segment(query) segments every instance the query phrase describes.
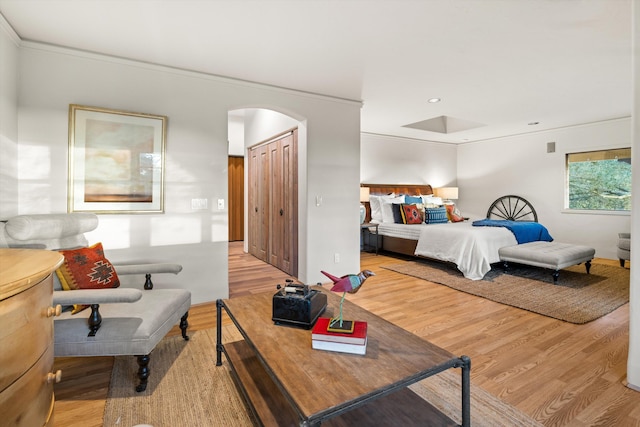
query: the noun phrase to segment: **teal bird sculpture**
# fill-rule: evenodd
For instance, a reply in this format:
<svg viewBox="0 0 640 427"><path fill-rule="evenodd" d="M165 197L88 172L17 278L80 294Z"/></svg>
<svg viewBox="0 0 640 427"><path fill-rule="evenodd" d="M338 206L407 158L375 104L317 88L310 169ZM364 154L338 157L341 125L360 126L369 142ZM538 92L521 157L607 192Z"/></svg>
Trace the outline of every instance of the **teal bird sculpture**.
<svg viewBox="0 0 640 427"><path fill-rule="evenodd" d="M335 276L322 270L321 273L328 277L334 284L330 290L334 292L344 292L340 302L340 309L339 316L332 318L329 324L330 328L337 326L339 328L344 328L343 311L343 303L347 292L354 294L360 289L367 278L375 275L371 270L364 270L357 274L350 274L340 277Z"/></svg>

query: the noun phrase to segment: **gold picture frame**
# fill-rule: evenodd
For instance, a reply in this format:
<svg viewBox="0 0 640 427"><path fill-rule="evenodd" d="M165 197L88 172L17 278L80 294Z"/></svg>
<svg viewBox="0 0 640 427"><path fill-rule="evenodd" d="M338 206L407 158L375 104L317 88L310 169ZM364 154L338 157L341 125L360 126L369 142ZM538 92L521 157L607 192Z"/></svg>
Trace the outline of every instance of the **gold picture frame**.
<svg viewBox="0 0 640 427"><path fill-rule="evenodd" d="M164 182L165 144L167 120L166 116L137 113L71 104L69 108L69 153L68 212L123 213L164 213Z"/></svg>

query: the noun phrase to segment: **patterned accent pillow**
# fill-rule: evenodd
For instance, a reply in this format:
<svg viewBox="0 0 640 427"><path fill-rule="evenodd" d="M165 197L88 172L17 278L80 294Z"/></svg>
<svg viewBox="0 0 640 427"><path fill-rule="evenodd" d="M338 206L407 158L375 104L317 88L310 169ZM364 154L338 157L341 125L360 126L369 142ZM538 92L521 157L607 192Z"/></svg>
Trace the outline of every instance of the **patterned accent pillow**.
<svg viewBox="0 0 640 427"><path fill-rule="evenodd" d="M429 224L442 223L446 223L449 221L447 215L447 211L445 207L431 208L425 208L425 223Z"/></svg>
<svg viewBox="0 0 640 427"><path fill-rule="evenodd" d="M464 219L459 210L459 209L456 208L455 204L449 204L445 205L447 212L448 219L452 222L460 222L464 221Z"/></svg>
<svg viewBox="0 0 640 427"><path fill-rule="evenodd" d="M114 288L119 287L120 283L114 267L104 256L103 248L101 243L97 243L90 247L71 250L65 250L59 251L65 258L64 262L56 272L59 279L64 290L93 289ZM74 314L88 307L76 305L72 313Z"/></svg>
<svg viewBox="0 0 640 427"><path fill-rule="evenodd" d="M423 210L421 207L423 205L409 204L401 204L403 224L420 224L424 222L424 215L422 214Z"/></svg>

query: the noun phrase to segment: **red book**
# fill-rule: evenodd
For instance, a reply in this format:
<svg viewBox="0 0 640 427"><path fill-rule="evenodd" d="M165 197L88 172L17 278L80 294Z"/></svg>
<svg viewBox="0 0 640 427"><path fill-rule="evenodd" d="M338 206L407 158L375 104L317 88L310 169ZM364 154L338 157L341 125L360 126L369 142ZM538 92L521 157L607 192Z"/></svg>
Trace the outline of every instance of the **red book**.
<svg viewBox="0 0 640 427"><path fill-rule="evenodd" d="M354 329L352 333L340 333L327 331L331 319L324 317L319 317L312 330L312 340L319 341L323 341L348 344L364 345L366 343L367 333L367 323L362 321L355 321Z"/></svg>

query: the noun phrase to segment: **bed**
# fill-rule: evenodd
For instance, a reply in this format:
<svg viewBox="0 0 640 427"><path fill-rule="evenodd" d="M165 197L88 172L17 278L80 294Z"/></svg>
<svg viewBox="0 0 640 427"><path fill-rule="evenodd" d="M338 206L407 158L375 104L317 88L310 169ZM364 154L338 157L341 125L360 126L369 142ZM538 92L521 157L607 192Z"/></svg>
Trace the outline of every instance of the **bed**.
<svg viewBox="0 0 640 427"><path fill-rule="evenodd" d="M518 241L509 229L502 227L474 227L470 221L438 224L401 224L378 221L378 234L382 236L381 250L412 256L416 256L454 263L467 279L480 280L491 269L491 265L500 261L498 251L501 247L517 245ZM488 208L487 217L515 221L537 221L537 214L531 205L524 199L518 196L508 195L498 199ZM405 185L361 184L368 187L372 196L399 194L414 196L426 196L434 194L430 185ZM366 221L371 221L371 206L366 204L367 212Z"/></svg>

